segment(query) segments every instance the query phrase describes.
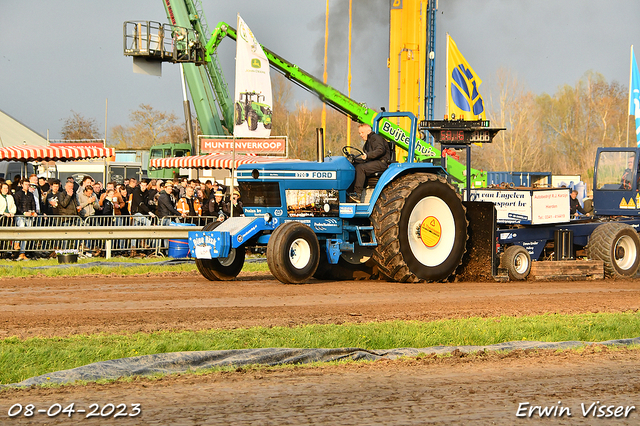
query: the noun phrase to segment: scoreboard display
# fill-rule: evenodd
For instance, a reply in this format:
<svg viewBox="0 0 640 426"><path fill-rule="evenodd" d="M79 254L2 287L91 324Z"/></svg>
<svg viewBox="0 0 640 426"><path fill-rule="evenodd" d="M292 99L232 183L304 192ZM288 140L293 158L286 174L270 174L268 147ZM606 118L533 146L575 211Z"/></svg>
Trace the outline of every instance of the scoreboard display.
<svg viewBox="0 0 640 426"><path fill-rule="evenodd" d="M456 120L428 121L424 120L420 122L419 129L422 131L429 131L436 142L447 145L467 145L473 143L491 143L494 137L500 130L504 130L504 128L493 128L489 127L489 121L485 120L478 120L470 121Z"/></svg>

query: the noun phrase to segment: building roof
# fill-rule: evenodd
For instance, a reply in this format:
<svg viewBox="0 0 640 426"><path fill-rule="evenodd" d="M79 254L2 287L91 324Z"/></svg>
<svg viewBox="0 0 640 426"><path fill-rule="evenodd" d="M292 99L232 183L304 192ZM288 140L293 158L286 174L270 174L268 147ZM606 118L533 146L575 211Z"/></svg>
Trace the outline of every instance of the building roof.
<svg viewBox="0 0 640 426"><path fill-rule="evenodd" d="M6 147L20 145L33 145L42 146L47 145L47 139L18 121L4 112L0 110L0 147Z"/></svg>

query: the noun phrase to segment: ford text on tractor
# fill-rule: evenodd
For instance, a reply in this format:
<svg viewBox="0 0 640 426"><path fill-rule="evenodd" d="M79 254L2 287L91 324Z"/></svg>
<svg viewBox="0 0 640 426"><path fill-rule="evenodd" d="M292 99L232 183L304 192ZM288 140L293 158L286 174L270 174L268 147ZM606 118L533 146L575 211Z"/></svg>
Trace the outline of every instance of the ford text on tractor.
<svg viewBox="0 0 640 426"><path fill-rule="evenodd" d="M453 186L448 183L445 169L431 163L416 163L413 158L414 146L410 146L407 163L392 163L379 177L369 178L365 203L348 203L347 195L355 176L355 168L346 156L325 157L321 162L293 161L240 166L237 171L238 184L244 204L245 217L235 217L208 225L201 231L188 233L190 250L202 275L211 280L227 280L235 278L242 269L247 248L266 245L267 263L272 274L283 283L301 283L312 277L320 279L354 279L371 277L374 267L383 278L397 282L442 281L453 275L461 264L467 248L468 232L467 209ZM374 132L384 117L410 116L412 121L410 142L416 140L416 117L409 113L380 113L374 121Z"/></svg>

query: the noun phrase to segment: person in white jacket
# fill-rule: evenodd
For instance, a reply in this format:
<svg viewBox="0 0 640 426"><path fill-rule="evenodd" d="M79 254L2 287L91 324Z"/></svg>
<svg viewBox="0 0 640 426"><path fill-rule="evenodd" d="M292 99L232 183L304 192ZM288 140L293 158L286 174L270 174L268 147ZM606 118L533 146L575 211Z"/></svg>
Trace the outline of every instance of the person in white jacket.
<svg viewBox="0 0 640 426"><path fill-rule="evenodd" d="M16 207L14 199L10 191L10 186L5 182L1 184L0 193L0 212L4 218L5 217L12 218L16 212ZM4 222L7 219L3 219Z"/></svg>

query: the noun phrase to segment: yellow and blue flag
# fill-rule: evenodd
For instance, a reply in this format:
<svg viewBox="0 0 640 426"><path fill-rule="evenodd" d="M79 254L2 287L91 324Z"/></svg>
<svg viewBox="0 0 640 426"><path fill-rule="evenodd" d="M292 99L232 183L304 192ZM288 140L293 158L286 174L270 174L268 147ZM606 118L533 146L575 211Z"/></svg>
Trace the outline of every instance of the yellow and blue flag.
<svg viewBox="0 0 640 426"><path fill-rule="evenodd" d="M635 129L637 144L640 148L640 74L635 57L632 45L631 50L631 72L630 76L629 115L635 116Z"/></svg>
<svg viewBox="0 0 640 426"><path fill-rule="evenodd" d="M477 88L482 84L482 81L468 63L458 49L455 43L449 34L447 34L447 113L449 117L472 119L486 119L484 102Z"/></svg>

